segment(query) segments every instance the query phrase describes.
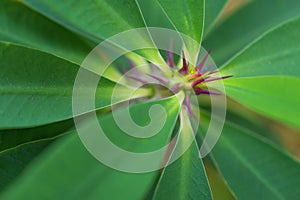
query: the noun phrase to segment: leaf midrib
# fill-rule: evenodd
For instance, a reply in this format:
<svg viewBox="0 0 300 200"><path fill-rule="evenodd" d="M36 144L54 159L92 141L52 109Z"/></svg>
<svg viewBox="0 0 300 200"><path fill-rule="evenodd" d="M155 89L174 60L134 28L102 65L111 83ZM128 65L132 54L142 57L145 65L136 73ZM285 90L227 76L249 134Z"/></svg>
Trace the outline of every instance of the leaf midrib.
<svg viewBox="0 0 300 200"><path fill-rule="evenodd" d="M225 86L227 87L228 86L232 89L238 91L242 91L244 93L251 93L256 96L264 97L268 99L274 99L274 96L270 94L266 93L258 92L260 91L253 90L238 86L239 85L231 84L226 84ZM286 100L290 100L292 99L288 99L283 96L276 96L277 101L278 100L281 100L283 102L291 102L296 105L298 104L298 102L288 101ZM229 94L228 96L230 96Z"/></svg>
<svg viewBox="0 0 300 200"><path fill-rule="evenodd" d="M258 63L267 61L271 61L278 60L283 57L289 56L290 55L299 54L300 50L300 48L292 48L294 49L289 49L289 51L277 51L279 52L268 56L265 56L258 59L250 60L247 62L238 62L238 66L240 67ZM230 69L235 67L237 65L230 65L230 62L228 65L221 69L224 70L230 70ZM243 56L245 52L244 52L238 56ZM253 74L252 76L254 76Z"/></svg>
<svg viewBox="0 0 300 200"><path fill-rule="evenodd" d="M43 11L38 10L36 7L33 7L29 4L25 2L23 2L24 4L25 5L31 9L32 9L41 14L47 18L51 20L56 23L60 24L61 26L66 27L74 32L75 32L84 37L94 42L99 43L99 39L102 40L108 39L102 35L95 35L94 33L90 33L86 31L81 27L77 27L73 22L62 16L58 13L51 10L51 12L55 14L55 16L48 15ZM126 29L127 30L134 27L129 24L116 12L112 8L107 2L103 1L100 3L104 3L106 7L108 7L114 14L114 19L116 15L119 21L121 21L128 26ZM94 3L98 8L100 7L97 0L92 0ZM123 28L125 27L120 26L119 27ZM61 19L63 20L59 20L59 18ZM101 10L100 8L99 12Z"/></svg>
<svg viewBox="0 0 300 200"><path fill-rule="evenodd" d="M102 0L101 3L104 3L106 8L109 8L111 12L112 10L114 14L114 19L118 18L117 22L118 21L122 21L122 23L123 23L127 26L126 29L129 28L133 28L133 26L129 24L126 20L123 19L121 15L114 11L114 10L110 4L109 4L104 0ZM96 0L91 0L96 3L94 4L99 8L101 8L98 1ZM118 26L122 29L126 27L124 26L125 27L120 26ZM103 37L102 37L101 39L107 39ZM99 9L100 12L101 9Z"/></svg>
<svg viewBox="0 0 300 200"><path fill-rule="evenodd" d="M248 43L245 47L241 49L228 59L224 61L222 65L220 66L219 70L221 70L227 66L232 62L238 57L245 52L250 48L256 44L258 42L263 39L263 38L277 29L284 26L286 24L290 22L292 22L300 18L299 16L296 16L285 20L275 26L272 27L266 30L258 36L250 41Z"/></svg>
<svg viewBox="0 0 300 200"><path fill-rule="evenodd" d="M228 147L227 148L231 149L232 152L238 160L240 160L241 165L242 165L252 174L256 177L257 177L257 181L258 179L262 184L266 186L266 187L269 191L280 199L284 200L284 198L280 193L276 191L277 190L273 188L269 185L272 185L269 181L263 178L260 174L255 171L255 168L248 163L243 157L230 142L228 139L224 139L223 137L222 144L224 144Z"/></svg>
<svg viewBox="0 0 300 200"><path fill-rule="evenodd" d="M186 0L183 0L182 2L185 9L184 10L185 16L187 17L188 27L187 27L189 31L189 32L193 34L194 38L196 38L195 31L194 33L193 28L191 20L190 14L188 10L190 10L188 5L187 4Z"/></svg>

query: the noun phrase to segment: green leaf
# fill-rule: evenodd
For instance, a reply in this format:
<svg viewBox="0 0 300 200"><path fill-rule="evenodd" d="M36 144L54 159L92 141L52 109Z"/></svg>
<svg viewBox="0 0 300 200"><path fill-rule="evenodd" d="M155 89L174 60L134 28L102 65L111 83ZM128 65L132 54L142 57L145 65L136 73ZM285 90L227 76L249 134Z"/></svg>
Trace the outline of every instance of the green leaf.
<svg viewBox="0 0 300 200"><path fill-rule="evenodd" d="M139 7L141 15L142 15L146 25L148 26L146 27L158 27L165 28L169 29L176 30L176 26L175 28L174 26L168 17L163 8L160 4L158 0L154 0L150 1L146 0L136 0L137 3Z"/></svg>
<svg viewBox="0 0 300 200"><path fill-rule="evenodd" d="M255 0L250 2L245 6L226 20L219 26L207 37L203 43L204 48L212 50L212 56L218 67L221 66L243 48L267 31L287 21L300 15L300 2L297 0Z"/></svg>
<svg viewBox="0 0 300 200"><path fill-rule="evenodd" d="M43 0L39 1L27 0L22 1L27 5L63 26L68 28L94 41L98 42L102 39L105 39L124 31L134 28L144 27L144 23L141 17L137 6L134 1L128 1L122 0L118 1L100 0L92 1L94 0L80 1L73 0L66 2L62 2L58 0L51 1Z"/></svg>
<svg viewBox="0 0 300 200"><path fill-rule="evenodd" d="M208 34L214 26L216 21L216 20L220 14L224 7L227 1L228 0L220 0L216 1L210 0L206 0L205 3L205 19L204 24L205 28L204 29L204 36Z"/></svg>
<svg viewBox="0 0 300 200"><path fill-rule="evenodd" d="M224 127L222 134L212 152L212 155L218 168L228 184L238 199L297 199L300 194L298 188L300 181L298 174L300 173L300 163L295 160L286 153L265 139L248 130L233 123L227 122ZM208 122L202 118L203 125Z"/></svg>
<svg viewBox="0 0 300 200"><path fill-rule="evenodd" d="M144 22L137 5L135 1L119 0L121 1L99 0L93 0L81 1L73 0L66 2L62 2L58 0L51 1L43 0L39 1L29 0L24 0L23 3L56 22L64 27L73 31L94 42L98 43L112 36L128 30L145 27ZM138 34L134 37L121 38L128 44L137 45L141 43L154 48L151 39L148 34L145 34L134 32ZM162 63L161 59L159 56L158 51L151 49L141 50L138 53L157 63ZM126 49L127 45L116 43ZM114 43L116 41L110 41Z"/></svg>
<svg viewBox="0 0 300 200"><path fill-rule="evenodd" d="M119 199L121 197L125 199L143 199L154 181L158 173L157 171L146 173L134 174L121 172L106 166L92 157L84 147L78 136L74 133L65 137L43 152L14 182L0 197L0 199L16 199L20 198L29 199L100 199ZM142 125L147 124L150 120L143 116L151 105L161 104L166 110L168 117L164 127L159 134L164 136L155 135L153 138L149 138L153 141L151 148L158 147L167 143L170 137L179 112L179 103L176 96L160 100L136 104L131 106L131 115L136 123ZM120 128L117 133L111 132L106 132L113 140L119 144L123 144L122 147L126 147L134 152L143 152L149 149L150 145L145 145L148 141L134 144L128 139L113 137L117 134L122 135ZM104 131L117 130L111 114L104 116L100 114L98 119ZM116 161L121 164L129 161L125 158L118 158ZM122 108L119 112L126 115L126 109ZM86 126L90 124L89 117L87 117ZM112 156L117 156L117 155L107 152ZM100 140L99 145L102 145Z"/></svg>
<svg viewBox="0 0 300 200"><path fill-rule="evenodd" d="M186 150L180 158L166 167L164 169L161 176L156 188L153 200L154 199L212 199L212 197L210 189L205 171L204 166L200 157L198 147L195 141L193 128L192 128L188 117L183 114L180 116L181 121L181 125L179 135L176 143L174 149L173 149L168 162L176 157L177 153L185 150L187 144L192 140L191 144Z"/></svg>
<svg viewBox="0 0 300 200"><path fill-rule="evenodd" d="M265 35L243 51L238 56L221 68L221 72L225 75L233 75L234 77L224 81L227 95L240 102L268 116L294 126L300 127L298 117L300 112L296 109L300 101L300 97L297 92L300 81L300 69L298 65L300 62L299 54L300 50L300 31L298 28L300 25L300 20L299 18L282 25Z"/></svg>
<svg viewBox="0 0 300 200"><path fill-rule="evenodd" d="M75 134L72 134L50 147L37 158L8 188L0 195L0 199L17 199L21 198L32 199L84 199L115 199L121 197L127 199L141 199L151 185L157 173L135 174L131 174L117 171L104 165L92 157L83 146L81 142Z"/></svg>
<svg viewBox="0 0 300 200"><path fill-rule="evenodd" d="M267 116L298 128L300 128L300 124L298 119L299 113L298 109L300 98L300 94L296 92L300 83L300 79L298 78L286 76L261 76L263 77L245 78L239 78L231 79L224 81L226 89L226 93L228 96L258 112Z"/></svg>
<svg viewBox="0 0 300 200"><path fill-rule="evenodd" d="M226 120L236 124L257 134L268 139L274 143L281 145L281 143L270 123L269 124L270 119L266 117L257 114L257 113L250 109L248 109L239 103L235 101L227 101L227 107ZM271 124L275 124L274 120Z"/></svg>
<svg viewBox="0 0 300 200"><path fill-rule="evenodd" d="M279 145L281 144L273 128L269 123L270 119L261 115L259 115L255 112L253 110L249 109L241 104L229 98L227 100L227 104L226 121L229 121L233 123L237 124L245 129L249 130L258 134L261 136L266 138ZM205 107L201 105L201 108L200 108L202 112L209 112L211 111L211 107ZM272 121L272 125L276 122Z"/></svg>
<svg viewBox="0 0 300 200"><path fill-rule="evenodd" d="M72 97L74 81L79 67L76 65L51 55L35 50L23 47L5 43L0 43L0 61L1 65L0 72L0 94L1 98L0 103L0 129L7 128L28 127L64 120L72 117ZM97 89L95 97L96 103L96 109L104 108L111 105L111 95L116 84L102 77L99 83L102 86ZM134 90L130 88L120 86L122 92L119 93L116 102L127 100L129 98L128 94ZM87 71L86 74L94 78L99 76ZM137 96L145 96L138 93Z"/></svg>
<svg viewBox="0 0 300 200"><path fill-rule="evenodd" d="M158 1L165 12L169 19L178 31L187 35L198 42L199 44L201 41L203 28L204 14L204 1L202 0L199 1L195 0L158 0Z"/></svg>
<svg viewBox="0 0 300 200"><path fill-rule="evenodd" d="M3 0L0 3L0 40L14 43L38 49L58 56L78 64L82 62L84 58L90 51L90 47L82 41L82 39L72 33L32 10L27 7L19 1Z"/></svg>
<svg viewBox="0 0 300 200"><path fill-rule="evenodd" d="M254 77L258 76L281 75L293 76L300 77L300 70L299 66L300 60L299 54L300 50L300 31L298 27L300 26L300 19L298 18L282 25L266 34L241 52L233 59L221 68L222 74L229 75L234 75L234 77Z"/></svg>
<svg viewBox="0 0 300 200"><path fill-rule="evenodd" d="M73 119L69 119L71 120L67 120L51 124L31 128L17 129L8 129L0 130L0 152L5 151L9 149L15 148L21 145L44 139L50 139L62 135L67 131L74 127L74 123Z"/></svg>
<svg viewBox="0 0 300 200"><path fill-rule="evenodd" d="M65 29L59 25L39 14L18 1L6 0L0 1L0 26L4 26L0 30L0 41L5 41L32 48L55 55L79 65L90 52L92 46L95 46L95 43L89 44L90 42L85 39L79 37L70 31ZM108 78L114 81L119 80L119 74L115 68L109 67L107 72L103 76Z"/></svg>
<svg viewBox="0 0 300 200"><path fill-rule="evenodd" d="M169 32L165 31L164 35L156 33L159 31L151 31L154 29L150 29L150 33L155 42L158 41L160 46L170 47L168 43L172 43L173 50L178 48L177 46L183 41L187 51L192 60L196 58L200 45L202 36L204 16L204 1L184 0L178 0L174 1L166 0L156 0L152 1L142 0L136 0L139 7L144 20L147 27L155 27L164 28L169 30ZM189 38L185 37L181 35L176 35L176 32L185 34L185 36L189 36ZM168 42L162 46L161 42L162 38L164 38L163 40ZM180 48L179 52L181 52L181 44L179 48Z"/></svg>
<svg viewBox="0 0 300 200"><path fill-rule="evenodd" d="M209 162L204 162L205 166L205 168L208 178L210 187L211 187L213 199L216 200L225 200L223 199L230 200L234 200L236 199L233 194L230 190L228 186L225 182L224 179L213 165Z"/></svg>
<svg viewBox="0 0 300 200"><path fill-rule="evenodd" d="M22 172L31 161L43 150L53 141L49 140L44 140L46 141L41 141L34 143L30 143L8 151L2 152L0 154L0 176L1 180L0 185L0 192L4 189L9 186L9 185L18 175L22 173Z"/></svg>
<svg viewBox="0 0 300 200"><path fill-rule="evenodd" d="M156 150L157 147L161 147L165 145L169 140L177 118L180 109L180 105L178 101L177 96L173 96L164 99L148 101L133 105L129 106L128 110L124 108L114 111L114 116L110 114L108 115L102 116L99 119L99 123L105 133L110 133L106 135L110 140L119 146L128 151L134 151L138 148L142 150L137 152L147 152ZM137 132L138 136L147 136L147 134L151 134L155 127L161 127L157 134L149 138L141 140L140 138L133 137L125 132L127 127L131 127L129 130ZM137 131L138 127L131 126L131 122L127 119L131 117L134 123L145 128L140 131ZM156 110L153 106L157 105L161 106L165 109L166 113L162 112L161 110ZM117 119L122 120L122 124L126 126L125 129L121 124L116 123L116 117L118 117ZM163 120L165 114L166 114L166 121ZM150 110L155 109L151 114ZM129 111L130 116L125 112ZM182 97L178 96L179 100Z"/></svg>

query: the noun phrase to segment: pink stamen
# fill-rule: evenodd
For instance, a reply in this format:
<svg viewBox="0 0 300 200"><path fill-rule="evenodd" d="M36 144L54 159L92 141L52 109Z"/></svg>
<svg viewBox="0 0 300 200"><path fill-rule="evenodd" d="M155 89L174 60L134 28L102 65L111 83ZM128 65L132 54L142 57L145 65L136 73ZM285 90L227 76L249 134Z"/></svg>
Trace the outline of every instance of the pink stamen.
<svg viewBox="0 0 300 200"><path fill-rule="evenodd" d="M169 51L166 51L167 55L167 64L172 68L176 67L175 66L173 55L172 50L173 52L173 46L172 42L170 42L170 46Z"/></svg>
<svg viewBox="0 0 300 200"><path fill-rule="evenodd" d="M184 52L183 50L182 53L183 66L179 71L179 73L184 74L188 74L188 67Z"/></svg>
<svg viewBox="0 0 300 200"><path fill-rule="evenodd" d="M127 61L130 67L132 68L136 68L135 64L131 61L133 60L131 60L128 58L127 57Z"/></svg>
<svg viewBox="0 0 300 200"><path fill-rule="evenodd" d="M125 74L127 77L131 79L142 83L145 83L148 82L142 79L131 75Z"/></svg>
<svg viewBox="0 0 300 200"><path fill-rule="evenodd" d="M193 87L194 87L201 83L205 81L205 79L198 79L194 81L191 85Z"/></svg>
<svg viewBox="0 0 300 200"><path fill-rule="evenodd" d="M211 50L209 50L198 66L196 67L198 72L200 72L205 63L208 58L210 54Z"/></svg>
<svg viewBox="0 0 300 200"><path fill-rule="evenodd" d="M208 79L212 77L207 77L205 78L205 82L210 82L214 81L228 78L233 77L231 75L229 76L217 77L210 79Z"/></svg>
<svg viewBox="0 0 300 200"><path fill-rule="evenodd" d="M176 93L180 88L180 84L177 84L175 85L171 88L170 89L171 92Z"/></svg>
<svg viewBox="0 0 300 200"><path fill-rule="evenodd" d="M201 77L203 75L201 74L191 74L187 76L186 77L187 80L191 80L195 78Z"/></svg>
<svg viewBox="0 0 300 200"><path fill-rule="evenodd" d="M219 72L217 71L212 71L209 73L209 75L214 74Z"/></svg>
<svg viewBox="0 0 300 200"><path fill-rule="evenodd" d="M219 95L219 93L208 91L210 90L206 90L201 88L194 88L195 94L198 95L202 94L215 95Z"/></svg>
<svg viewBox="0 0 300 200"><path fill-rule="evenodd" d="M185 100L186 105L189 113L192 118L193 115L193 111L192 111L190 102L189 95L186 95Z"/></svg>
<svg viewBox="0 0 300 200"><path fill-rule="evenodd" d="M154 75L147 73L147 75L154 79L155 79L164 84L167 84L169 82L163 77L159 77L161 76Z"/></svg>
<svg viewBox="0 0 300 200"><path fill-rule="evenodd" d="M201 69L200 71L205 72L210 71L208 70L214 66L214 64L211 64Z"/></svg>

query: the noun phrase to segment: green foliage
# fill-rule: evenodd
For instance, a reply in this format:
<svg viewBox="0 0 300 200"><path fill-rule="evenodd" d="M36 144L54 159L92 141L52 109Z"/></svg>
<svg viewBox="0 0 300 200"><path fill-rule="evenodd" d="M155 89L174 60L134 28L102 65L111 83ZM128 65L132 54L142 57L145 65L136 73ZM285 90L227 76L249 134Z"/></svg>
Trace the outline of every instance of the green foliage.
<svg viewBox="0 0 300 200"><path fill-rule="evenodd" d="M0 43L0 53L3 57L0 62L1 64L0 72L1 94L1 100L0 104L3 109L1 111L1 117L0 128L10 128L27 127L40 125L69 119L73 116L72 111L72 97L73 87L79 66L57 57L32 49L6 43ZM99 84L103 85L104 89L100 91L96 91L96 108L100 109L111 105L111 95L116 83L102 78ZM134 90L124 86L123 92L118 95L118 100L121 101L127 100L127 94ZM16 54L21 59L16 59Z"/></svg>
<svg viewBox="0 0 300 200"><path fill-rule="evenodd" d="M5 41L22 45L62 57L67 60L80 64L86 55L91 49L83 40L83 39L74 34L70 31L58 25L48 18L43 16L36 12L32 12L31 9L16 1L4 0L0 2L0 24L3 26L0 30L0 35L1 41Z"/></svg>
<svg viewBox="0 0 300 200"><path fill-rule="evenodd" d="M235 122L227 121L224 127L223 132L217 144L212 152L212 157L221 173L236 196L240 199L254 199L258 198L267 199L297 199L300 194L297 188L300 183L300 179L296 176L300 171L299 162L298 162L280 148L265 138L248 129L241 126ZM207 127L209 121L207 116L203 116L203 126Z"/></svg>
<svg viewBox="0 0 300 200"><path fill-rule="evenodd" d="M212 199L211 194L210 188L208 184L206 174L204 170L204 166L198 152L198 147L195 141L193 142L180 158L173 163L169 165L163 170L155 191L153 199L164 199L167 197L174 200L179 199L183 199L187 198L192 199ZM186 118L181 115L182 124L179 130L179 134L178 139L176 146L171 153L169 160L166 162L172 162L176 154L176 152L181 151L184 146L183 144L189 142L189 140L193 138L193 131L190 123L188 118Z"/></svg>
<svg viewBox="0 0 300 200"><path fill-rule="evenodd" d="M212 49L215 51L212 52L214 59L218 66L220 66L229 59L233 57L237 53L265 33L284 23L289 20L299 16L300 6L299 7L300 2L296 0L289 0L285 1L281 0L254 0L249 2L242 8L216 27L214 31L207 37L203 43L203 46L208 49Z"/></svg>
<svg viewBox="0 0 300 200"><path fill-rule="evenodd" d="M232 199L299 199L300 171L300 163L274 137L275 130L271 128L272 124L281 123L290 128L300 131L299 113L300 57L300 2L295 0L252 0L227 18L223 18L220 14L225 6L226 1L198 0L86 0L53 1L43 0L25 0L21 1L1 0L0 6L0 199L6 200L15 199L217 199L222 198L221 193ZM111 141L123 149L137 154L155 150L167 144L172 138L178 139L173 148L169 148L161 158L154 163L164 167L160 170L135 174L118 171L96 160L87 150L78 136L73 118L72 105L73 85L82 61L96 44L114 35L131 29L145 27L155 27L166 28L182 32L212 51L212 55L223 76L234 75L223 82L229 102L228 117L221 135L215 147L205 160L200 157L199 150L210 122L209 107L200 94L200 124L197 138L193 138L193 118L186 112L181 93L174 95L170 93L159 96L161 88L150 87L137 90L128 110L124 106L134 89L127 83L117 83L125 63L112 64L101 79L95 92L95 112L88 110L81 115L83 127L92 134L93 114ZM123 120L132 119L138 126L155 125L165 124L158 134L148 139L142 139L129 136L115 121L112 109L118 116L127 116ZM127 56L135 63L160 62L165 55L154 49L137 51ZM154 47L150 34L137 41L137 38L127 38L132 44L144 43ZM121 158L111 152L105 152L121 164L140 165L138 163ZM190 139L192 143L179 159L172 163L169 163ZM164 123L161 111L150 112L154 105L159 105L165 108L167 117ZM112 105L111 98L115 85L120 87L115 104ZM86 70L92 76L99 76ZM89 91L89 85L83 91Z"/></svg>
<svg viewBox="0 0 300 200"><path fill-rule="evenodd" d="M157 173L137 174L131 174L114 170L100 163L91 156L86 150L76 134L72 134L57 143L53 145L40 155L38 159L34 160L26 170L22 174L10 189L6 190L1 197L3 199L41 199L80 199L84 198L91 199L96 199L100 197L105 199L110 198L117 199L121 197L127 199L140 199L144 196L151 184L154 180ZM40 144L35 143L36 146Z"/></svg>

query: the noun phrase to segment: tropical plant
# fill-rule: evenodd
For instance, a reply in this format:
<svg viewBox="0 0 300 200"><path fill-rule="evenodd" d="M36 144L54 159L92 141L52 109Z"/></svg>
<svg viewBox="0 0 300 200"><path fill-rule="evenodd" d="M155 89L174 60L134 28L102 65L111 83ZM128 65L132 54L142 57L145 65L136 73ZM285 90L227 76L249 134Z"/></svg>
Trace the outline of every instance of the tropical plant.
<svg viewBox="0 0 300 200"><path fill-rule="evenodd" d="M0 163L1 190L0 199L215 199L300 199L300 160L291 152L286 139L297 141L299 136L291 134L300 130L300 95L297 91L300 84L300 0L251 0L229 12L226 7L235 1L191 0L70 0L66 1L50 0L0 0ZM176 43L170 38L165 38L168 48L167 53L156 49L129 51L110 65L104 73L94 92L95 112L88 109L79 112L79 121L74 120L74 83L85 59L96 45L117 34L136 29L146 28L148 36L153 37L149 27L165 28L186 35L204 48L196 66L189 62L189 51L195 47L188 42L175 53ZM163 168L142 173L130 173L116 170L95 159L87 150L78 136L78 124L89 127L92 117L90 112L94 114L109 139L126 151L142 153L152 151L165 145L173 138L177 140L165 153L164 160L158 160ZM218 87L212 90L208 88L209 83L224 83L228 103L226 120L218 141L210 153L202 159L199 150L210 126L213 109L210 99L225 97ZM158 126L165 113L164 127L154 136L147 140L128 136L120 129L112 110L121 115L128 114L128 107L133 121L140 126L147 126L151 121ZM135 91L134 96L129 96L134 90L129 83L143 82L148 83L150 79L165 86L158 87L149 84ZM108 151L107 155L133 168L142 164L121 158ZM127 42L149 44L146 37L132 37ZM124 73L131 70L139 71L128 75L125 83L117 81ZM197 94L198 107L191 102L190 93ZM110 102L116 85L120 89L114 102ZM209 58L219 69L209 70ZM154 109L153 105L159 105L165 108L165 112ZM142 73L137 66L142 64L148 67ZM171 162L177 151L182 151L182 155ZM193 124L199 117L201 122L194 130ZM158 67L158 71L154 72L153 66ZM184 143L190 143L185 150ZM86 71L93 73L87 66ZM101 70L105 66L97 65Z"/></svg>

